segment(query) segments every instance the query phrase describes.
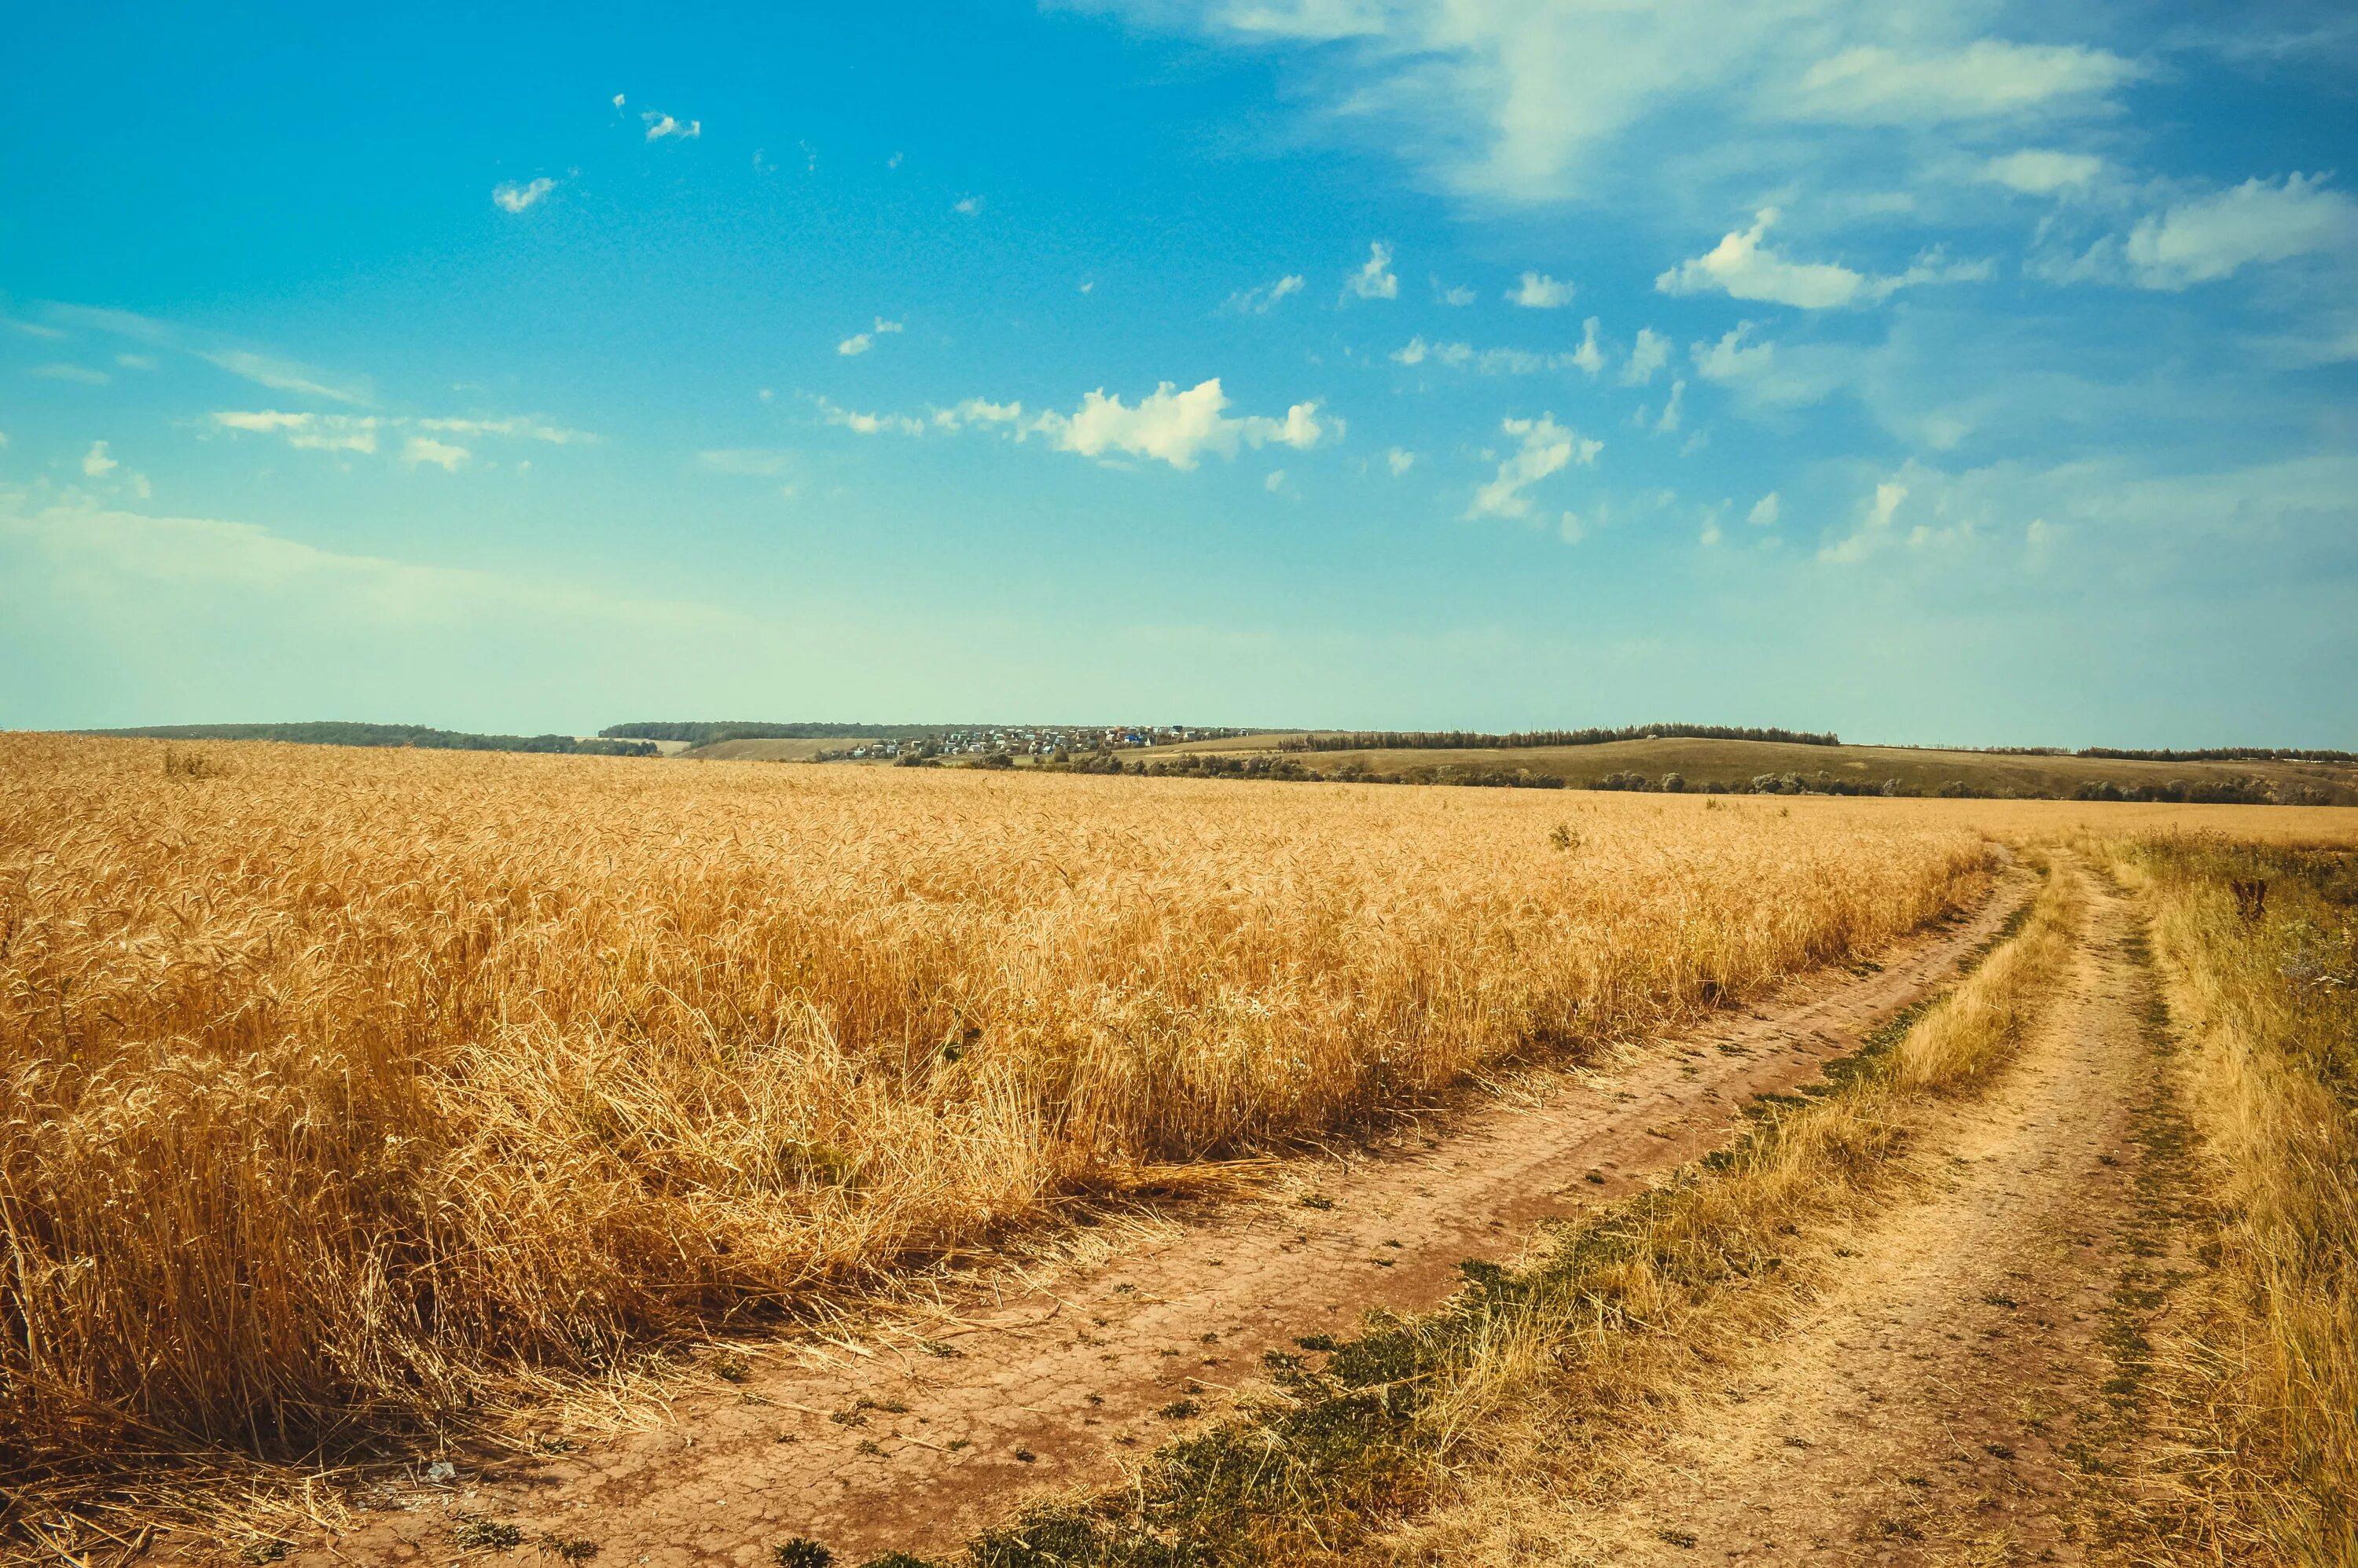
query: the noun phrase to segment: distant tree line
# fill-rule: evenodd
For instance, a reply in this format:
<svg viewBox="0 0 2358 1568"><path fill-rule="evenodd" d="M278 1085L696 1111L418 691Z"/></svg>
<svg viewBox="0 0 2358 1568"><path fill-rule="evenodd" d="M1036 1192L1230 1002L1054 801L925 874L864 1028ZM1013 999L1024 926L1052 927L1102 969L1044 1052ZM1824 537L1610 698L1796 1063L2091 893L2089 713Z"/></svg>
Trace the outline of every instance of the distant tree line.
<svg viewBox="0 0 2358 1568"><path fill-rule="evenodd" d="M567 735L516 736L450 731L420 726L339 721L155 726L77 732L114 737L176 740L268 741L296 743L362 747L630 756L654 756L657 748L645 741L606 739L579 739Z"/></svg>
<svg viewBox="0 0 2358 1568"><path fill-rule="evenodd" d="M1779 729L1668 723L1626 727L1514 732L1502 734L1465 731L1370 731L1290 737L1280 742L1282 750L1296 752L1334 752L1361 750L1502 749L1585 746L1648 739L1693 739L1779 742L1820 746L1839 746L1839 737L1833 732L1801 732Z"/></svg>

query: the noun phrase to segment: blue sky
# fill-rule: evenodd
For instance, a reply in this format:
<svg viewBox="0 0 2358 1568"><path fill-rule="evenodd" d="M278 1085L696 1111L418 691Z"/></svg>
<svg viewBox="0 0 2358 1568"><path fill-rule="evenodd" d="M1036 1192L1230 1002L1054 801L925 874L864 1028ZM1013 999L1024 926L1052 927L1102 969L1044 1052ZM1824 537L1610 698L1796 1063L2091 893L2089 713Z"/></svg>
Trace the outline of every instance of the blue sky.
<svg viewBox="0 0 2358 1568"><path fill-rule="evenodd" d="M0 188L0 726L352 718L540 732L649 717L1076 719L1514 728L1677 719L1838 729L1849 738L1931 742L2358 745L2358 27L2345 8L1698 0L1678 7L1482 0L1119 0L1081 5L466 8L41 7L15 18Z"/></svg>

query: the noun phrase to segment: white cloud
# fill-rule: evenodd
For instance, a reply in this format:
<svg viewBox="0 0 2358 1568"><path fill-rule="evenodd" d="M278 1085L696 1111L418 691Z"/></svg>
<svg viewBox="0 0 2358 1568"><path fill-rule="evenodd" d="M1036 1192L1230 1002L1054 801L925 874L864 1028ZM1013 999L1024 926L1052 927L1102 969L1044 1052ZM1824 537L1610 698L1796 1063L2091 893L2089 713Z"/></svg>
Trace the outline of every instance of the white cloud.
<svg viewBox="0 0 2358 1568"><path fill-rule="evenodd" d="M642 113L641 119L646 126L645 140L650 142L665 138L686 140L700 138L701 129L700 120L692 120L683 123L669 114L652 110Z"/></svg>
<svg viewBox="0 0 2358 1568"><path fill-rule="evenodd" d="M222 369L276 391L295 392L344 403L366 402L365 391L353 384L337 384L323 378L325 373L294 362L242 350L200 351L200 357Z"/></svg>
<svg viewBox="0 0 2358 1568"><path fill-rule="evenodd" d="M2147 288L2172 290L2226 277L2246 265L2267 264L2319 252L2358 248L2358 203L2325 185L2325 175L2305 176L2296 171L2280 183L2256 178L2213 195L2180 203L2138 222L2128 236L2124 254L2136 282Z"/></svg>
<svg viewBox="0 0 2358 1568"><path fill-rule="evenodd" d="M1012 425L1022 421L1023 411L1021 402L1000 404L979 397L970 397L948 407L932 409L930 416L931 423L939 428L953 429L980 426Z"/></svg>
<svg viewBox="0 0 2358 1568"><path fill-rule="evenodd" d="M1656 280L1656 289L1673 296L1722 291L1733 297L1816 309L1881 301L1898 289L1931 283L1977 281L1990 277L1995 270L1989 260L1950 262L1937 247L1921 254L1904 275L1874 278L1833 263L1793 263L1765 245L1763 235L1778 216L1775 208L1762 208L1749 231L1727 233L1712 251L1662 273Z"/></svg>
<svg viewBox="0 0 2358 1568"><path fill-rule="evenodd" d="M1600 320L1595 316L1585 319L1583 341L1568 357L1568 362L1580 369L1593 378L1600 373L1604 365L1604 356L1599 341Z"/></svg>
<svg viewBox="0 0 2358 1568"><path fill-rule="evenodd" d="M210 416L217 427L233 432L283 435L292 446L302 449L373 453L377 447L378 417L265 410L261 411L218 411Z"/></svg>
<svg viewBox="0 0 2358 1568"><path fill-rule="evenodd" d="M2069 100L2096 98L2140 74L2133 64L2106 51L2074 46L2027 45L1985 38L1954 52L1909 58L1876 44L1853 47L1817 62L1804 74L1788 107L1796 117L1841 120L1864 124L1927 124L2005 116Z"/></svg>
<svg viewBox="0 0 2358 1568"><path fill-rule="evenodd" d="M271 410L214 411L209 418L216 429L240 434L278 435L297 449L373 454L378 449L379 432L412 429L432 432L437 436L495 437L570 446L596 441L594 434L557 426L536 418L515 416L494 418L376 416ZM430 461L450 466L438 452L467 453L463 448L445 447L431 438L421 442L414 440L403 451L406 462Z"/></svg>
<svg viewBox="0 0 2358 1568"><path fill-rule="evenodd" d="M1389 356L1395 362L1407 366L1417 366L1431 358L1454 369L1469 370L1484 374L1528 374L1580 362L1577 353L1551 355L1509 347L1478 350L1462 341L1428 342L1419 335Z"/></svg>
<svg viewBox="0 0 2358 1568"><path fill-rule="evenodd" d="M42 378L93 385L108 384L112 378L104 372L71 363L53 362L30 367L27 373Z"/></svg>
<svg viewBox="0 0 2358 1568"><path fill-rule="evenodd" d="M555 187L554 180L544 177L521 185L510 180L494 187L491 196L495 204L509 213L520 214L544 199Z"/></svg>
<svg viewBox="0 0 2358 1568"><path fill-rule="evenodd" d="M55 327L38 323L13 320L7 323L16 330L27 335L48 341L62 341L68 337L68 333Z"/></svg>
<svg viewBox="0 0 2358 1568"><path fill-rule="evenodd" d="M1691 346L1691 355L1697 371L1705 380L1725 383L1766 373L1773 362L1774 344L1764 341L1747 348L1746 344L1754 330L1754 323L1746 319L1714 343L1696 342Z"/></svg>
<svg viewBox="0 0 2358 1568"><path fill-rule="evenodd" d="M1653 375L1668 362L1671 351L1671 340L1649 328L1640 330L1620 378L1624 385L1649 384Z"/></svg>
<svg viewBox="0 0 2358 1568"><path fill-rule="evenodd" d="M2042 149L2024 149L1988 160L1980 170L1982 178L2027 194L2043 195L2089 186L2104 171L2104 160L2096 156Z"/></svg>
<svg viewBox="0 0 2358 1568"><path fill-rule="evenodd" d="M1286 275L1272 283L1233 294L1227 302L1229 308L1243 313L1265 314L1281 300L1304 289L1305 278L1300 275Z"/></svg>
<svg viewBox="0 0 2358 1568"><path fill-rule="evenodd" d="M962 197L953 203L953 211L959 214L971 217L979 214L985 207L985 199L978 195L968 195Z"/></svg>
<svg viewBox="0 0 2358 1568"><path fill-rule="evenodd" d="M413 467L429 464L440 467L447 472L453 472L472 455L466 447L442 442L430 438L412 436L406 439L402 455L404 463Z"/></svg>
<svg viewBox="0 0 2358 1568"><path fill-rule="evenodd" d="M108 455L108 443L103 439L94 441L81 461L81 472L89 478L102 478L119 466L118 462Z"/></svg>
<svg viewBox="0 0 2358 1568"><path fill-rule="evenodd" d="M1436 278L1432 281L1436 302L1454 308L1460 308L1472 305L1477 297L1475 289L1466 286L1455 286L1444 288Z"/></svg>
<svg viewBox="0 0 2358 1568"><path fill-rule="evenodd" d="M611 105L618 109L623 108L626 103L625 94L618 92L611 97Z"/></svg>
<svg viewBox="0 0 2358 1568"><path fill-rule="evenodd" d="M838 341L837 351L841 356L856 356L865 352L873 345L871 333L861 332Z"/></svg>
<svg viewBox="0 0 2358 1568"><path fill-rule="evenodd" d="M1657 434L1674 434L1680 429L1682 422L1682 401L1685 381L1674 379L1671 394L1654 427Z"/></svg>
<svg viewBox="0 0 2358 1568"><path fill-rule="evenodd" d="M1535 271L1527 271L1522 274L1519 287L1508 292L1505 297L1511 303L1527 308L1556 308L1569 304L1574 297L1575 287L1571 281L1560 281Z"/></svg>
<svg viewBox="0 0 2358 1568"><path fill-rule="evenodd" d="M1495 479L1477 487L1466 515L1469 520L1484 516L1529 517L1531 503L1523 492L1545 478L1574 463L1591 465L1602 449L1602 442L1581 438L1575 430L1557 424L1550 413L1534 419L1503 419L1501 432L1518 439L1517 449L1500 460Z"/></svg>
<svg viewBox="0 0 2358 1568"><path fill-rule="evenodd" d="M1282 489L1286 480L1286 470L1279 469L1271 471L1265 478L1263 483L1265 491L1275 492Z"/></svg>
<svg viewBox="0 0 2358 1568"><path fill-rule="evenodd" d="M1909 495L1908 486L1895 481L1878 483L1862 523L1847 538L1822 546L1819 558L1832 562L1855 563L1892 537L1891 524L1899 507Z"/></svg>
<svg viewBox="0 0 2358 1568"><path fill-rule="evenodd" d="M1749 525L1759 527L1774 527L1779 522L1781 511L1779 492L1772 491L1760 497L1747 512L1747 521Z"/></svg>
<svg viewBox="0 0 2358 1568"><path fill-rule="evenodd" d="M420 417L413 421L389 420L389 424L413 424L418 428L446 433L480 436L487 435L536 440L555 445L590 444L600 439L594 434L551 425L535 418L512 416L495 419L441 417Z"/></svg>
<svg viewBox="0 0 2358 1568"><path fill-rule="evenodd" d="M1387 452L1386 460L1390 473L1395 478L1406 475L1416 460L1415 454L1395 446Z"/></svg>
<svg viewBox="0 0 2358 1568"><path fill-rule="evenodd" d="M924 421L896 414L867 414L843 408L822 397L817 400L824 422L863 435L895 434L914 436L923 434L926 427Z"/></svg>
<svg viewBox="0 0 2358 1568"><path fill-rule="evenodd" d="M1393 299L1398 295L1398 278L1390 269L1393 253L1390 245L1380 242L1371 243L1369 258L1357 271L1347 276L1344 294L1369 299Z"/></svg>
<svg viewBox="0 0 2358 1568"><path fill-rule="evenodd" d="M1228 402L1217 377L1183 392L1167 381L1132 407L1101 391L1090 392L1072 415L1044 413L1027 428L1047 436L1057 448L1092 458L1113 452L1158 460L1180 469L1192 469L1206 450L1231 457L1242 445L1257 449L1271 443L1305 450L1317 446L1331 428L1339 434L1339 422L1321 422L1314 401L1292 406L1282 420L1257 415L1235 419L1224 415Z"/></svg>
<svg viewBox="0 0 2358 1568"><path fill-rule="evenodd" d="M1868 282L1861 274L1835 264L1790 262L1763 244L1763 235L1778 216L1774 208L1763 208L1749 231L1727 233L1712 251L1662 273L1655 281L1658 291L1677 296L1718 290L1736 298L1778 303L1806 308L1825 308L1847 305L1858 298Z"/></svg>

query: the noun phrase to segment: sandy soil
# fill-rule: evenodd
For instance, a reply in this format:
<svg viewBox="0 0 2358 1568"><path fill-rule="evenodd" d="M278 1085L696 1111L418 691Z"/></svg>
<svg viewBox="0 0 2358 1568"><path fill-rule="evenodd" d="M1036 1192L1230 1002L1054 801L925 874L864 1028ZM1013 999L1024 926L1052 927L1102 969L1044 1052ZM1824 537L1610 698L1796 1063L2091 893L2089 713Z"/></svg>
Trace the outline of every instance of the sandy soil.
<svg viewBox="0 0 2358 1568"><path fill-rule="evenodd" d="M2134 1117L2152 1095L2157 1060L2142 1026L2148 978L2136 956L2125 900L2091 881L2091 922L2061 994L2011 1066L1985 1096L1945 1108L1923 1135L1915 1158L1936 1174L1923 1196L1897 1205L1844 1239L1832 1285L1811 1311L1686 1419L1680 1433L1619 1473L1601 1501L1570 1506L1541 1532L1561 1563L1996 1563L2088 1561L2081 1499L2088 1468L2119 1435L2105 1382L2116 1373L2104 1341L2111 1296L2142 1253L2135 1175L2147 1152Z"/></svg>
<svg viewBox="0 0 2358 1568"><path fill-rule="evenodd" d="M1408 1123L1380 1146L1288 1164L1260 1197L1106 1234L1055 1267L1006 1270L926 1309L839 1340L770 1344L673 1405L667 1423L535 1463L476 1469L384 1495L352 1531L297 1552L294 1563L448 1561L461 1555L450 1530L460 1515L514 1522L526 1538L595 1542L602 1565L762 1564L785 1538L811 1536L851 1563L881 1551L944 1552L1043 1493L1119 1483L1126 1464L1225 1406L1272 1347L1291 1347L1298 1336L1349 1332L1368 1308L1426 1308L1459 1283L1461 1259L1512 1257L1541 1223L1615 1197L1727 1140L1750 1097L1802 1085L1898 1008L1945 984L2026 893L2017 873L1977 913L1859 969L1798 980L1779 999L1683 1037L1653 1041L1595 1070L1536 1075L1457 1110ZM1852 1338L1892 1337L1863 1318Z"/></svg>

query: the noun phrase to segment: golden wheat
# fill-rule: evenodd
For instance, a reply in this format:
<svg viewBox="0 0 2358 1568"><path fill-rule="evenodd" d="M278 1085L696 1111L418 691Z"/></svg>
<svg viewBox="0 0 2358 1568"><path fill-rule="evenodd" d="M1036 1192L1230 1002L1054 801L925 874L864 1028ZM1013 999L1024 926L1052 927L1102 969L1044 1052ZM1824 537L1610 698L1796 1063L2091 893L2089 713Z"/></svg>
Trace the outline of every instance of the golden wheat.
<svg viewBox="0 0 2358 1568"><path fill-rule="evenodd" d="M1561 1054L1644 1036L1807 967L1867 953L1980 891L1989 852L1958 803L1696 800L219 746L0 736L0 1220L7 1247L0 1286L0 1457L23 1469L204 1445L296 1455L457 1409L515 1367L597 1368L633 1343L978 1245L1055 1202L1314 1135L1517 1055Z"/></svg>

